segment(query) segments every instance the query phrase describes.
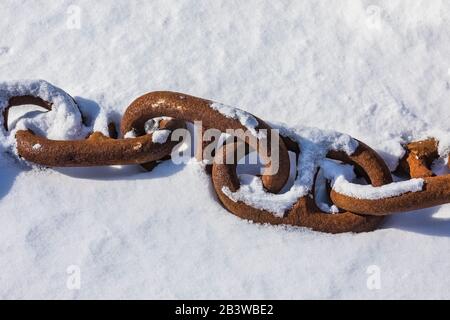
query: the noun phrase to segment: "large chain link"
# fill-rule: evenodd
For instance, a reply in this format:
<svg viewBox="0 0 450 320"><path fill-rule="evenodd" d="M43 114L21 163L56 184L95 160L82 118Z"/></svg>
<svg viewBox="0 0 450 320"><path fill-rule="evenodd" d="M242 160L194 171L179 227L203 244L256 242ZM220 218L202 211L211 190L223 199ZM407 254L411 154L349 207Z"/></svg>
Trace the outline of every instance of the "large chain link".
<svg viewBox="0 0 450 320"><path fill-rule="evenodd" d="M140 164L151 170L158 161L168 159L174 147L178 142L168 138L165 143L154 142L153 133L145 132L144 127L148 120L161 117L170 117L159 122L159 128L172 132L177 129L186 127L186 122L201 121L205 129L212 128L225 132L230 129L246 129L245 125L237 119L226 115L211 107L212 101L173 92L152 92L137 99L128 107L121 121L120 138L95 132L83 140L51 140L35 134L30 130L20 130L16 132L17 150L19 155L28 161L47 167L69 167ZM362 199L330 190L330 198L335 205L342 210L337 214L327 214L318 209L314 199L314 188L306 195L299 198L290 210L286 211L281 217L241 201L233 201L224 191L224 187L235 193L241 186L236 170L238 165L216 160L226 158L228 153L236 149L239 141L235 140L230 143L218 147L212 166L212 181L217 195L224 207L237 216L259 223L282 224L305 227L326 233L364 232L376 229L387 214L425 208L450 202L450 175L435 176L429 166L438 156L437 149L438 143L435 139L408 144L405 148L407 152L399 167L412 178L422 178L424 182L422 190L378 199ZM391 173L382 158L371 148L359 141L357 150L350 155L340 151L329 151L327 158L353 165L374 188L393 183ZM278 138L276 142L268 139L269 151L272 143L278 143L279 160L279 169L274 175L264 171L261 180L266 191L277 194L285 186L290 174L289 150L298 157L302 151L298 143L286 137L280 137L274 129L262 120L252 115L258 121L257 130L265 129L270 133L274 132ZM7 105L3 112L4 130L9 131L7 118L9 109L15 106L30 104L38 105L52 111L53 103L35 93L23 93L9 97ZM255 150L259 150L260 146L255 140L237 136L250 145ZM259 155L266 158L266 166L273 160L270 153ZM125 139L126 134L131 131L135 133L135 137Z"/></svg>

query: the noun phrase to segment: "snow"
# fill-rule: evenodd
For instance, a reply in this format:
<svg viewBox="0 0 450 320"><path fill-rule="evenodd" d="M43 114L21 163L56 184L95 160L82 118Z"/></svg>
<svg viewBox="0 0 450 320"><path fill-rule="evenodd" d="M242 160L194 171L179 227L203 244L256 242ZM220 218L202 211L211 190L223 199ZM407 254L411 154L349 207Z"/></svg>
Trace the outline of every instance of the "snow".
<svg viewBox="0 0 450 320"><path fill-rule="evenodd" d="M171 131L169 130L159 130L160 126L160 121L163 120L169 120L172 118L166 117L160 117L152 119L151 119L146 122L144 127L146 134L152 134L152 142L156 143L161 144L165 143L170 135ZM133 129L124 134L124 138L126 139L135 138L137 137L136 133Z"/></svg>
<svg viewBox="0 0 450 320"><path fill-rule="evenodd" d="M157 130L159 131L154 131L152 135L152 142L160 144L164 144L170 136L171 132L170 130Z"/></svg>
<svg viewBox="0 0 450 320"><path fill-rule="evenodd" d="M317 175L315 184L314 197L316 204L320 210L326 213L338 213L339 209L336 205L328 203L330 202L327 186L327 181L323 174L323 170L320 169Z"/></svg>
<svg viewBox="0 0 450 320"><path fill-rule="evenodd" d="M149 120L145 123L144 128L145 132L148 134L152 133L160 128L160 124L162 120L170 121L172 118L163 116L164 117L157 117Z"/></svg>
<svg viewBox="0 0 450 320"><path fill-rule="evenodd" d="M355 175L353 171L353 166L339 164L330 160L322 160L320 165L323 171L324 177L331 182L333 190L341 194L355 198L360 199L374 200L398 196L410 192L418 192L423 190L424 183L424 179L419 178L411 179L404 181L399 181L378 187L374 187L370 185L363 185L352 183L352 180L355 179Z"/></svg>
<svg viewBox="0 0 450 320"><path fill-rule="evenodd" d="M133 130L128 131L126 134L125 132L124 138L127 139L136 138L137 136L135 131Z"/></svg>
<svg viewBox="0 0 450 320"><path fill-rule="evenodd" d="M60 89L43 80L23 80L18 81L4 82L0 83L0 110L4 110L8 105L9 99L16 96L29 96L38 97L52 104L52 110L48 112L44 112L34 117L19 119L15 125L15 129L10 132L6 132L3 128L3 117L0 121L2 128L0 136L1 142L8 147L13 144L13 139L7 139L15 136L14 132L18 130L23 130L30 129L37 133L45 136L50 139L62 139L62 140L83 138L88 132L81 122L81 115L73 99Z"/></svg>
<svg viewBox="0 0 450 320"><path fill-rule="evenodd" d="M247 112L238 108L230 106L215 102L216 103L212 103L210 107L215 110L224 115L228 118L236 119L250 132L257 138L262 139L266 137L266 134L262 131L258 131L256 128L259 124L256 118Z"/></svg>
<svg viewBox="0 0 450 320"><path fill-rule="evenodd" d="M403 151L401 144L430 135L439 139L441 156L448 152L450 84L449 2L440 1L264 1L254 0L235 2L223 0L211 1L90 1L86 0L45 2L2 0L0 6L3 18L0 22L0 81L14 81L18 79L45 79L72 95L89 121L87 125L102 129L111 120L117 124L126 107L138 96L154 90L173 90L237 106L270 123L285 122L289 127L307 126L347 133L377 150L394 169ZM54 169L30 168L4 152L0 161L0 298L154 298L158 299L301 298L450 298L450 257L450 205L388 217L380 230L365 234L327 235L303 229L259 225L240 220L223 209L217 201L209 178L197 164L174 165L169 162L162 163L150 173L143 173L139 166L94 168ZM66 285L73 265L81 271L81 289L71 289ZM372 270L380 270L380 287L367 286ZM71 127L71 118L60 122ZM56 135L59 130L43 130Z"/></svg>
<svg viewBox="0 0 450 320"><path fill-rule="evenodd" d="M442 158L435 160L432 165L431 168L434 174L439 175L443 175L450 174L450 168L448 164L449 157L448 159L448 157L443 159Z"/></svg>
<svg viewBox="0 0 450 320"><path fill-rule="evenodd" d="M420 178L411 179L406 181L402 181L388 184L384 186L378 187L373 187L370 185L362 185L354 184L346 180L341 176L334 181L333 186L333 190L341 194L349 196L354 198L361 199L373 200L392 197L401 195L406 193L413 192L418 192L423 190L424 180Z"/></svg>

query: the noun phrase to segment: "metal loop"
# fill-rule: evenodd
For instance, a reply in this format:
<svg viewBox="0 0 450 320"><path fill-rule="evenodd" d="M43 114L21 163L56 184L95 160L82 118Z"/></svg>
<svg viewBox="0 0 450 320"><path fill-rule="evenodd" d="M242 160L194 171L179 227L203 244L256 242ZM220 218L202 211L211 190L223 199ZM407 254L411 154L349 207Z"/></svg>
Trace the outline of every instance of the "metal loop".
<svg viewBox="0 0 450 320"><path fill-rule="evenodd" d="M17 130L16 135L17 149L19 156L29 161L40 165L54 167L73 167L138 164L142 164L145 168L150 169L155 166L155 161L163 159L169 155L177 142L168 138L166 143L154 143L152 134L130 139L120 139L116 140L105 136L98 132L89 135L88 139L76 140L52 140L37 135L30 130ZM28 104L42 107L49 111L58 108L60 104L79 119L79 126L83 127L83 118L79 107L74 99L64 91L42 80L28 82L24 87L18 83L8 84L14 89L1 88L1 94L3 110L3 125L6 132L10 130L8 123L9 110L14 107ZM160 122L159 130L166 129L172 131L179 128L185 128L185 122L174 120ZM43 94L39 88L45 88L52 92L51 94ZM108 128L110 132L114 131L111 123Z"/></svg>
<svg viewBox="0 0 450 320"><path fill-rule="evenodd" d="M27 160L44 166L57 167L84 167L95 166L118 165L145 164L149 169L150 165L149 162L160 160L169 155L178 142L172 141L169 136L166 143L161 144L153 142L153 134L150 134L135 138L125 139L114 139L107 137L100 133L94 133L88 139L82 140L60 141L47 139L36 135L30 131L18 131L16 135L17 144L17 148L19 155ZM172 131L176 129L184 127L184 123L176 120L172 120L161 124L160 129L166 129Z"/></svg>
<svg viewBox="0 0 450 320"><path fill-rule="evenodd" d="M213 101L211 101L175 92L153 92L140 97L135 100L126 111L123 117L121 125L121 134L124 135L131 130L141 132L144 125L144 119L154 118L158 117L165 116L189 122L202 121L203 126L207 128L214 128L224 132L229 129L238 129L247 130L247 128L236 119L232 117L227 116L212 108ZM276 193L282 189L286 182L289 176L290 166L288 151L283 141L279 137L279 169L277 173L273 174L264 174L262 178L265 188L271 192ZM260 119L249 114L255 118L258 123L256 130L266 129L270 135L272 128ZM271 151L271 140L268 138L268 150ZM251 145L256 151L259 145ZM269 152L269 158L266 159L269 164L271 160Z"/></svg>
<svg viewBox="0 0 450 320"><path fill-rule="evenodd" d="M311 194L300 198L298 200L291 210L285 213L283 217L277 217L268 211L255 208L240 201L236 202L231 199L223 192L223 188L227 187L233 192L237 191L240 186L239 180L236 171L236 165L213 163L212 178L215 190L222 204L231 212L239 217L259 223L268 223L276 225L284 224L310 228L316 231L331 233L356 232L362 232L371 231L377 228L382 221L382 217L365 216L355 214L351 212L347 212L336 214L325 214L318 209ZM354 154L349 156L339 152L330 152L328 157L357 165L362 168L374 186L379 186L392 182L392 177L387 167L380 157L374 151L364 144L360 143L358 148ZM227 148L223 147L218 151L218 156L226 157Z"/></svg>
<svg viewBox="0 0 450 320"><path fill-rule="evenodd" d="M388 215L408 211L427 208L448 203L450 203L450 174L442 176L435 176L430 168L433 161L438 158L438 143L433 139L411 143L406 146L407 153L401 162L401 168L409 174L411 178L418 178L423 179L423 186L421 191L413 192L409 192L396 196L379 199L359 199L341 194L333 190L331 192L331 199L338 207L358 213L368 215Z"/></svg>
<svg viewBox="0 0 450 320"><path fill-rule="evenodd" d="M238 143L245 144L257 151L266 163L262 177L262 184L268 192L277 193L284 187L289 177L290 169L289 150L298 156L302 151L298 144L289 138L279 136L277 131L260 119L241 110L216 104L211 101L175 92L152 92L138 98L127 108L121 123L121 139L116 139L115 134L108 137L98 132L91 133L87 138L76 140L53 140L37 135L30 130L20 130L16 132L17 151L20 156L31 162L50 167L70 167L139 164L150 171L160 161L168 159L178 141L172 141L171 136L176 129L186 128L186 122L202 121L201 137L206 129L214 128L222 132L233 130L240 132L250 131L257 139L250 139L246 133L238 133L231 143L220 146L216 152L211 174L213 184L218 197L225 208L239 217L259 223L282 224L306 227L318 231L332 233L372 231L377 228L385 215L450 203L450 175L436 176L430 168L432 163L438 156L438 142L433 139L411 143L406 146L407 153L400 163L400 169L413 178L423 179L423 190L377 199L361 199L331 190L330 195L331 201L338 207L347 211L336 214L326 214L320 211L315 203L314 186L308 195L300 197L293 206L281 218L265 210L256 208L241 201L234 201L224 193L224 187L235 193L241 186L236 172L237 164L220 161L233 153L234 159ZM26 104L41 106L50 112L59 105L67 113L74 116L75 121L70 125L83 127L83 117L75 100L62 90L40 80L24 83L0 84L0 108L2 112L4 133L9 131L8 118L10 108ZM375 188L392 183L391 173L382 158L373 150L360 141L358 147L352 155L331 150L326 157L352 165ZM154 129L171 131L166 141L154 141ZM171 117L156 123L146 121L161 117ZM124 138L130 130L137 135L132 138ZM278 147L278 160L272 152L272 147ZM278 172L268 170L277 161ZM264 139L259 136L263 130L268 133ZM111 124L108 131L112 133L116 130ZM263 140L268 144L262 153ZM206 143L203 139L199 145L204 147ZM252 122L252 128L247 123L248 119ZM151 130L144 129L146 123Z"/></svg>

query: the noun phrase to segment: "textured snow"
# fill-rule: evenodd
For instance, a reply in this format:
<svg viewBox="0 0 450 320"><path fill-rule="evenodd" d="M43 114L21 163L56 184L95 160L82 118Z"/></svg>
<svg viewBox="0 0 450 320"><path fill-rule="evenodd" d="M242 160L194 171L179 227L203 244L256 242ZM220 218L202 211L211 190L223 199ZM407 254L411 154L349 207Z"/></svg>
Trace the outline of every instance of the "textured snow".
<svg viewBox="0 0 450 320"><path fill-rule="evenodd" d="M229 118L236 119L256 137L262 139L266 137L263 131L259 132L256 128L259 124L256 118L249 113L242 110L238 108L234 107L215 102L216 103L212 103L210 107L215 110Z"/></svg>
<svg viewBox="0 0 450 320"><path fill-rule="evenodd" d="M160 144L164 144L170 136L171 132L170 130L156 130L158 131L154 131L152 135L152 142Z"/></svg>
<svg viewBox="0 0 450 320"><path fill-rule="evenodd" d="M434 174L439 175L443 175L450 174L450 168L448 164L448 162L449 158L447 156L445 159L441 158L434 161L431 167L432 170Z"/></svg>
<svg viewBox="0 0 450 320"><path fill-rule="evenodd" d="M353 166L340 164L330 160L322 160L320 166L321 167L325 178L332 182L331 183L333 190L341 194L349 196L354 198L361 199L373 200L392 197L404 194L410 192L417 192L423 190L424 180L419 178L395 182L378 187L374 187L370 185L362 185L351 182L355 177L353 170Z"/></svg>
<svg viewBox="0 0 450 320"><path fill-rule="evenodd" d="M394 167L403 151L401 144L417 138L435 136L444 141L449 138L450 66L450 3L446 1L356 1L231 1L223 0L87 1L25 1L1 0L0 5L0 73L3 81L22 79L45 79L73 95L91 125L109 120L119 123L121 114L135 98L150 91L172 90L238 106L264 120L345 132L374 148ZM450 298L450 209L449 205L388 217L380 230L365 234L326 235L302 229L259 225L240 220L223 209L215 198L209 177L195 163L178 166L165 162L149 173L143 173L138 166L76 169L32 169L16 162L14 157L5 154L0 157L0 298L180 298L219 298ZM72 290L66 286L69 266L78 266L81 273L81 289ZM367 286L372 270L380 270L380 287ZM440 145L443 154L449 142Z"/></svg>

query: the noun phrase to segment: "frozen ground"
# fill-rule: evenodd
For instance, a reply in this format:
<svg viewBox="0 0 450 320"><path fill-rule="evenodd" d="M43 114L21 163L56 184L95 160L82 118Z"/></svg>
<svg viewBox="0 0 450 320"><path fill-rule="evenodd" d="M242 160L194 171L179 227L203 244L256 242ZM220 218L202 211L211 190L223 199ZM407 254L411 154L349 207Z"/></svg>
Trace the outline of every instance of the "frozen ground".
<svg viewBox="0 0 450 320"><path fill-rule="evenodd" d="M264 119L342 131L364 141L379 151L393 167L400 152L399 142L431 134L450 137L450 4L446 1L216 1L56 1L24 1L2 0L0 4L0 80L44 78L75 96L83 108L103 108L117 118L134 98L146 92L162 89L179 91L242 107ZM446 206L399 215L388 219L382 229L368 234L332 236L299 229L255 225L238 219L223 209L214 198L209 178L195 164L178 167L166 162L151 173L141 173L137 167L51 170L25 169L3 154L0 167L0 298L7 298L415 298L450 298L450 206ZM81 285L78 291L71 285L69 273L81 271Z"/></svg>

